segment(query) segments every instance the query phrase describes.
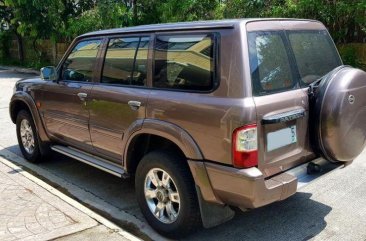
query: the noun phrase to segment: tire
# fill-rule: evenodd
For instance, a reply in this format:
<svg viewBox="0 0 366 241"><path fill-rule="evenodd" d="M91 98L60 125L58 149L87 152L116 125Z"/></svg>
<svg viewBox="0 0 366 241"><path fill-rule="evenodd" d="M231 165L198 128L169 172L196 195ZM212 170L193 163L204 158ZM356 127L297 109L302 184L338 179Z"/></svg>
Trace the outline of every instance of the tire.
<svg viewBox="0 0 366 241"><path fill-rule="evenodd" d="M365 93L366 85L366 74L364 71L347 66L340 66L323 77L318 86L315 87L313 94L310 98L309 106L310 114L309 123L311 143L315 152L331 162L349 162L355 159L362 151L366 145L366 97Z"/></svg>
<svg viewBox="0 0 366 241"><path fill-rule="evenodd" d="M33 120L31 116L28 111L22 110L17 114L16 125L16 129L17 137L20 149L22 153L26 160L33 163L37 163L42 161L43 157L40 150L40 145L38 134ZM24 140L24 138L27 139L28 140ZM25 134L24 130L25 128Z"/></svg>
<svg viewBox="0 0 366 241"><path fill-rule="evenodd" d="M161 151L154 151L145 155L137 167L135 179L135 187L138 203L143 214L150 225L162 235L172 238L180 238L191 233L196 229L201 226L201 220L200 211L193 179L188 166L184 158L172 153ZM164 178L169 181L160 181L161 185L156 187L151 177L155 173L159 180L163 180L163 177L167 177L164 172L171 178ZM159 217L155 216L151 210L159 206L159 203L165 203L165 207L161 206L163 211L159 213ZM149 198L145 196L145 188L151 190L155 190L155 194L151 194ZM178 199L175 193L176 192L178 193ZM175 201L179 200L179 204ZM168 188L163 187L168 186Z"/></svg>

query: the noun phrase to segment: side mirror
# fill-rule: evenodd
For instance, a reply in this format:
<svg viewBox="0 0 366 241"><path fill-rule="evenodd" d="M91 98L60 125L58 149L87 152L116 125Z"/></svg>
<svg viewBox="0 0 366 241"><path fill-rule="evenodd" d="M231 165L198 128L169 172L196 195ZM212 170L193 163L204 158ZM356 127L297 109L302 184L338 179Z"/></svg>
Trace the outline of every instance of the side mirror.
<svg viewBox="0 0 366 241"><path fill-rule="evenodd" d="M44 80L54 81L57 80L57 72L55 67L53 66L49 66L41 68L40 73L41 71L40 76L43 81Z"/></svg>

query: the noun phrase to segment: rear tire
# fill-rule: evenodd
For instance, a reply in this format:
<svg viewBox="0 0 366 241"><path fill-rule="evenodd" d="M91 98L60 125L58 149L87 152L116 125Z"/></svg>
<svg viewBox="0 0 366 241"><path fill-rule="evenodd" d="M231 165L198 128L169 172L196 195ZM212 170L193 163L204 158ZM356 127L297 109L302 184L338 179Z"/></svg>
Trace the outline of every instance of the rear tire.
<svg viewBox="0 0 366 241"><path fill-rule="evenodd" d="M145 155L137 167L135 179L135 188L138 202L141 210L150 225L161 234L171 238L180 238L187 235L196 229L201 226L201 222L200 211L197 196L193 179L188 166L184 158L172 153L160 151L154 151Z"/></svg>
<svg viewBox="0 0 366 241"><path fill-rule="evenodd" d="M20 149L22 153L26 160L33 163L37 163L42 161L43 157L40 150L39 141L39 137L33 120L30 114L26 110L21 110L17 116L16 123L16 127L17 137Z"/></svg>

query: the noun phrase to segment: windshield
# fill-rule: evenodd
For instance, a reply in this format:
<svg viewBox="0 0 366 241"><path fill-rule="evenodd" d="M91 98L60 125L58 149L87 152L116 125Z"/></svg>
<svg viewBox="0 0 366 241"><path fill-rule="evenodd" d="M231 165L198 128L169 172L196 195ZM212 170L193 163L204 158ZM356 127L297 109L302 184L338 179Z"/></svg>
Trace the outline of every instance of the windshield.
<svg viewBox="0 0 366 241"><path fill-rule="evenodd" d="M268 31L252 32L248 33L251 74L252 76L254 94L260 95L283 91L297 87L299 82L302 86L306 86L342 64L334 44L326 30L316 31L305 30L307 31Z"/></svg>

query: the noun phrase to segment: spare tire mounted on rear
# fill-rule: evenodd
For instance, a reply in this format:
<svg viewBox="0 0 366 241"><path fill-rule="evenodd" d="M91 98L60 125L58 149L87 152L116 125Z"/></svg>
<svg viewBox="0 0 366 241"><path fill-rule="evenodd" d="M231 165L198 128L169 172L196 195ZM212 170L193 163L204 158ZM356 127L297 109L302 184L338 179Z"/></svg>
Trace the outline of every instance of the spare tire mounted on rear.
<svg viewBox="0 0 366 241"><path fill-rule="evenodd" d="M365 147L366 141L366 74L364 71L347 66L340 66L327 74L320 80L310 86L309 91L309 110L310 114L309 123L311 143L315 152L330 161L335 162L339 161L344 162L351 161L357 157Z"/></svg>

